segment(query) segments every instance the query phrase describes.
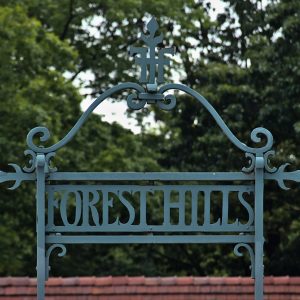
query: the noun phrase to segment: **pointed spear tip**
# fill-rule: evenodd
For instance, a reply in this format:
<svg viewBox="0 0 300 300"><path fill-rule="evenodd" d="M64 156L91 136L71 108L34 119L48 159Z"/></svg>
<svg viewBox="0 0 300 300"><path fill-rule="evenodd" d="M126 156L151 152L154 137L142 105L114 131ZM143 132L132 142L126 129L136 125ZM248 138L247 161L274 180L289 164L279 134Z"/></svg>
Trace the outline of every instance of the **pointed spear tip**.
<svg viewBox="0 0 300 300"><path fill-rule="evenodd" d="M147 23L146 27L149 32L153 34L154 33L156 32L159 27L156 19L153 15L148 23Z"/></svg>

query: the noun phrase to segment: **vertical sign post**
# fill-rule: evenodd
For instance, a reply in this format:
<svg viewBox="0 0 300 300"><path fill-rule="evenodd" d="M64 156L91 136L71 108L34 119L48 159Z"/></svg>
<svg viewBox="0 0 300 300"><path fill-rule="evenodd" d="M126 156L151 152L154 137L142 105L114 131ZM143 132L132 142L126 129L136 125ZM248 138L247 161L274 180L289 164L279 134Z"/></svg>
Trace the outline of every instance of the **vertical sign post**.
<svg viewBox="0 0 300 300"><path fill-rule="evenodd" d="M36 177L37 181L36 196L36 217L37 239L37 272L38 284L37 289L38 299L43 299L44 295L46 271L46 263L45 256L46 258L45 247L45 199L45 167L46 169L45 154L37 154L36 159Z"/></svg>

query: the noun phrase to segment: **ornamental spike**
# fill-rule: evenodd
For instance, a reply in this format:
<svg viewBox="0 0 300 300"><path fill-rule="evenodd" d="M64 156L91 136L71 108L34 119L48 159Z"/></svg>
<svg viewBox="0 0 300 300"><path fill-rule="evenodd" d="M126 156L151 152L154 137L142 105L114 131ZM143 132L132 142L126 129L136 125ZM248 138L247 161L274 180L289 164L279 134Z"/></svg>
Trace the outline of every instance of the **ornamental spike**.
<svg viewBox="0 0 300 300"><path fill-rule="evenodd" d="M155 34L159 27L155 17L152 17L150 21L147 23L146 27L148 31L150 34L151 37L152 35L152 39L155 35Z"/></svg>

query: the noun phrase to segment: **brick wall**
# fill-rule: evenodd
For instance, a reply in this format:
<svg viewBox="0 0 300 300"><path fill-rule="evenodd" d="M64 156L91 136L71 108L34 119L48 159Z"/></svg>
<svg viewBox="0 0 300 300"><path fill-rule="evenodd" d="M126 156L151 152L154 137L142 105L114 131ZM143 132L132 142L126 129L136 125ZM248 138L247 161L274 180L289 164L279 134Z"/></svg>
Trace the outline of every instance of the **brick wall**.
<svg viewBox="0 0 300 300"><path fill-rule="evenodd" d="M193 300L253 300L253 280L249 278L235 277L150 277L110 277L90 277L50 278L47 283L46 292L47 294L46 299L53 300L93 300L97 299L102 300ZM265 300L300 300L300 277L265 277ZM25 277L6 277L0 279L0 299L31 300L36 298L36 279Z"/></svg>

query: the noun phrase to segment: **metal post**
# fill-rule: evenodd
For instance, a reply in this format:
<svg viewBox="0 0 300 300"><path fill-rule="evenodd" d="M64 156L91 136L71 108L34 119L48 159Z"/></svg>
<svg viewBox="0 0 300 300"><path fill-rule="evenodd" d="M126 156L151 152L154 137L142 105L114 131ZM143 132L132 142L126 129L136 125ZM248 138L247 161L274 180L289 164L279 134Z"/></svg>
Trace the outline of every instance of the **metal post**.
<svg viewBox="0 0 300 300"><path fill-rule="evenodd" d="M264 296L264 285L263 281L264 277L263 252L264 239L263 230L263 211L264 189L264 158L258 154L255 161L255 300L263 300Z"/></svg>
<svg viewBox="0 0 300 300"><path fill-rule="evenodd" d="M38 153L36 163L37 186L36 197L36 214L37 222L36 226L37 234L37 300L44 300L45 294L45 279L46 271L45 266L46 268L45 253L45 154L39 154Z"/></svg>

